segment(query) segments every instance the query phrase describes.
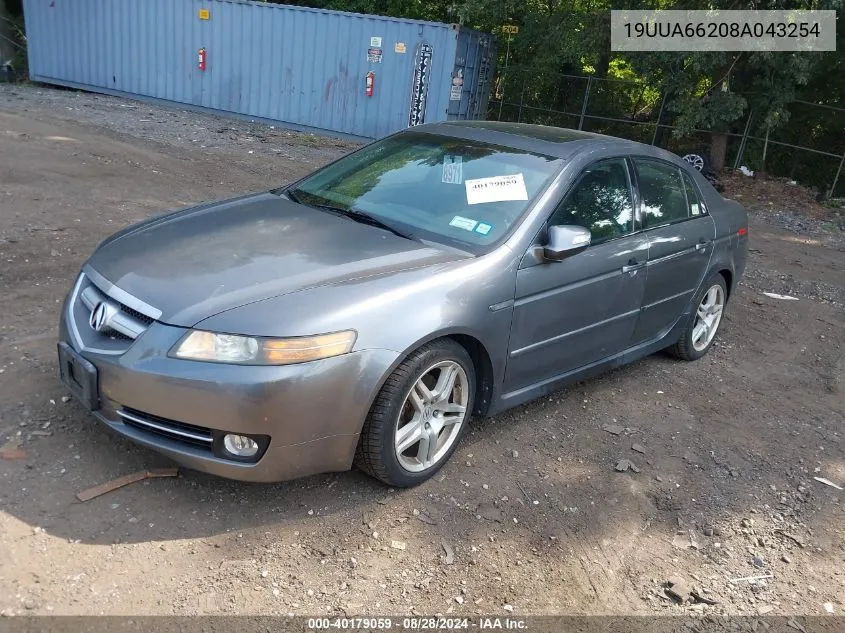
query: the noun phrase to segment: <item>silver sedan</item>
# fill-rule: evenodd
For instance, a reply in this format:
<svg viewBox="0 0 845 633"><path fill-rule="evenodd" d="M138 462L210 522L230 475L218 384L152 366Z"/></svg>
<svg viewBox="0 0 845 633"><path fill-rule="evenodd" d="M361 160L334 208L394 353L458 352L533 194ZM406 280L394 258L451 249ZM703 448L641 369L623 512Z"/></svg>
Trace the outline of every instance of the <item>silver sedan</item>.
<svg viewBox="0 0 845 633"><path fill-rule="evenodd" d="M410 486L430 478L453 454L471 415L492 415L586 377L666 348L683 361L701 358L713 344L726 305L744 270L747 252L747 216L741 205L725 199L684 160L657 148L610 137L549 127L487 122L462 122L415 127L371 144L287 187L173 212L124 229L103 242L84 265L62 308L58 349L61 380L105 426L188 467L240 480L275 481L357 466L391 486Z"/></svg>

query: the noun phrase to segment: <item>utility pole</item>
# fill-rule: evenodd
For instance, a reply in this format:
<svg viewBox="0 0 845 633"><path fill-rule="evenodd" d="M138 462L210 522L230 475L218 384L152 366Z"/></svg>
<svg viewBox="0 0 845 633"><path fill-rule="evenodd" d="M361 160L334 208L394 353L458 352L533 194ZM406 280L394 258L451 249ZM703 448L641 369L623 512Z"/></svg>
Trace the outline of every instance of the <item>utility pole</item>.
<svg viewBox="0 0 845 633"><path fill-rule="evenodd" d="M502 33L507 35L506 46L506 54L504 66L500 75L501 92L500 93L500 105L498 115L498 120L501 120L502 110L504 99L504 83L508 66L510 44L513 36L519 32L519 27L515 25L502 25Z"/></svg>

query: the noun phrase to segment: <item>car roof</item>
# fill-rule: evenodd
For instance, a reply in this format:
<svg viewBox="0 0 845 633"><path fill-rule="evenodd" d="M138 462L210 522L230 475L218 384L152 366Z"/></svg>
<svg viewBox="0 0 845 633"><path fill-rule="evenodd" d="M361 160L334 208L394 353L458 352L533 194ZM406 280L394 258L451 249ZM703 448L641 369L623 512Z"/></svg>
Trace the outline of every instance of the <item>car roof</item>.
<svg viewBox="0 0 845 633"><path fill-rule="evenodd" d="M427 124L410 128L411 130L490 143L548 155L564 159L570 158L577 154L594 150L609 151L617 151L621 154L633 154L650 156L678 163L681 159L666 150L626 139L590 132L533 124L491 121L450 121L450 122Z"/></svg>

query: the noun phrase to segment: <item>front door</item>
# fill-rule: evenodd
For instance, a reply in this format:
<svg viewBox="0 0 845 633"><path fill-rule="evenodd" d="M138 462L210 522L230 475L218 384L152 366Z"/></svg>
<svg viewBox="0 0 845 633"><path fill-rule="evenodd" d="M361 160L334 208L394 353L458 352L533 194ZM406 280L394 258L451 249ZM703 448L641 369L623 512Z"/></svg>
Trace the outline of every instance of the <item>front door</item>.
<svg viewBox="0 0 845 633"><path fill-rule="evenodd" d="M638 343L658 338L667 333L685 311L706 272L714 246L715 224L697 195L697 191L689 178L678 166L651 159L633 158L641 201L641 212L644 234L648 239L648 259L645 290L641 315L632 342Z"/></svg>
<svg viewBox="0 0 845 633"><path fill-rule="evenodd" d="M547 262L540 257L541 247L533 247L527 254L517 275L515 302L505 381L505 391L521 390L557 377L619 352L628 346L636 323L644 290L647 243L641 234L634 234L633 207L629 172L624 157L598 161L586 168L573 188L549 219L548 225L576 225L589 228L592 234L591 245L585 250L561 262ZM541 245L547 238L544 234L537 237Z"/></svg>

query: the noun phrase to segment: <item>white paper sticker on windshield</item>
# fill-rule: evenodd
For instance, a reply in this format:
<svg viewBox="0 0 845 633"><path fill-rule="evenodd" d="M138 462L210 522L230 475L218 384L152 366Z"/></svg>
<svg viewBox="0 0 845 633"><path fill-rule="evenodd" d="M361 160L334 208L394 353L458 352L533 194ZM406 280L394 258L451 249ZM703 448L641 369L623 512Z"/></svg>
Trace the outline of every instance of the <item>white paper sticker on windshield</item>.
<svg viewBox="0 0 845 633"><path fill-rule="evenodd" d="M477 221L472 219L459 216L454 216L449 225L454 227L463 229L468 231L472 231L478 223Z"/></svg>
<svg viewBox="0 0 845 633"><path fill-rule="evenodd" d="M492 225L483 222L479 222L476 228L475 227L475 232L483 235L487 235L491 230L493 228Z"/></svg>
<svg viewBox="0 0 845 633"><path fill-rule="evenodd" d="M528 196L522 172L518 174L475 179L469 179L465 181L467 201L469 205L494 202L527 200Z"/></svg>
<svg viewBox="0 0 845 633"><path fill-rule="evenodd" d="M450 156L446 155L444 159L442 171L442 182L448 184L462 184L463 180L462 175L462 156Z"/></svg>
<svg viewBox="0 0 845 633"><path fill-rule="evenodd" d="M696 203L690 204L691 208L691 213L694 217L695 216L699 215L700 211L699 210L699 205Z"/></svg>

